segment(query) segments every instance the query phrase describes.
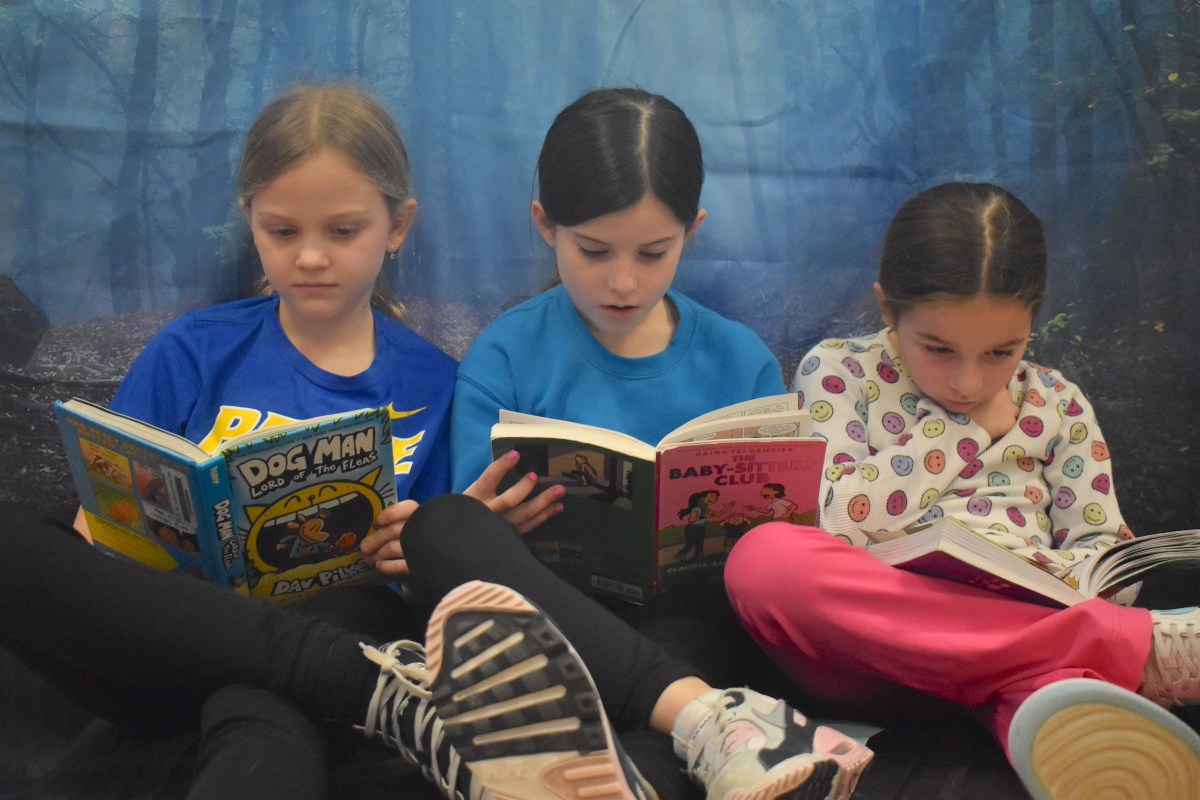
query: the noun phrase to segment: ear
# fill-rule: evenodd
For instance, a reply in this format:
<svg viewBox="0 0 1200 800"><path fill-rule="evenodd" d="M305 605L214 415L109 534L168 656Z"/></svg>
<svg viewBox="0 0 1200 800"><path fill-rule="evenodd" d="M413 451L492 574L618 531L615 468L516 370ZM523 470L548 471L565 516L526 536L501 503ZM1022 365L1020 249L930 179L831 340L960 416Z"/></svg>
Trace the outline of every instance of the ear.
<svg viewBox="0 0 1200 800"><path fill-rule="evenodd" d="M389 253L398 250L403 244L415 219L417 208L417 201L411 198L402 203L393 215L391 227L388 234L387 247Z"/></svg>
<svg viewBox="0 0 1200 800"><path fill-rule="evenodd" d="M551 248L555 248L555 225L549 218L542 205L539 200L534 200L531 205L531 216L539 232L546 243Z"/></svg>
<svg viewBox="0 0 1200 800"><path fill-rule="evenodd" d="M892 308L885 295L879 282L875 281L872 286L880 312L886 326L890 329L896 328L896 318Z"/></svg>
<svg viewBox="0 0 1200 800"><path fill-rule="evenodd" d="M707 215L706 210L701 208L698 211L695 219L688 228L685 234L685 240L689 240L697 231Z"/></svg>

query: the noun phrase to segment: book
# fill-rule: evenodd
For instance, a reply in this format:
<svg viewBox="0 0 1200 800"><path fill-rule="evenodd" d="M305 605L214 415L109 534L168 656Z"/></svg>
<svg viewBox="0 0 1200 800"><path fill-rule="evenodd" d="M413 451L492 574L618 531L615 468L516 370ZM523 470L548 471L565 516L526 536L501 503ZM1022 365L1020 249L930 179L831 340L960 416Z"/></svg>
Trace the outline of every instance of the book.
<svg viewBox="0 0 1200 800"><path fill-rule="evenodd" d="M652 445L614 430L502 410L490 434L495 456L515 449L521 458L512 475L538 474L540 491L555 485L564 486L563 511L524 536L535 554L554 571L586 591L641 604L663 591L701 580L720 580L727 553L740 536L755 525L773 519L815 525L826 441L808 436L811 421L793 393L740 402L695 418Z"/></svg>
<svg viewBox="0 0 1200 800"><path fill-rule="evenodd" d="M1085 560L1069 572L1058 573L1061 568L1017 554L951 515L904 531L867 534L873 541L866 549L882 561L907 570L966 583L999 592L1020 600L1059 607L1071 606L1093 597L1110 597L1140 579L1148 571L1157 567L1192 562L1189 566L1200 567L1200 530L1184 530L1150 534L1121 541Z"/></svg>
<svg viewBox="0 0 1200 800"><path fill-rule="evenodd" d="M88 528L98 549L163 570L191 574L249 595L287 603L332 584L369 579L375 572L362 560L357 544L369 533L380 510L396 500L389 409L363 409L287 423L232 439L211 455L183 437L84 400L56 401L55 413Z"/></svg>

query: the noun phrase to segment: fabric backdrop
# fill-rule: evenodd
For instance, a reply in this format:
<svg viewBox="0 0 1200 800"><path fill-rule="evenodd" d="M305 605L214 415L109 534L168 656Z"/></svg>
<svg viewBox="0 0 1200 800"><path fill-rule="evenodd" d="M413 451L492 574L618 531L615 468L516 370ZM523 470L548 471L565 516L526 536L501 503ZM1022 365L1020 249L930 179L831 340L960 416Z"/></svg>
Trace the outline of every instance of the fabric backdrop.
<svg viewBox="0 0 1200 800"><path fill-rule="evenodd" d="M686 255L677 285L702 302L755 328L791 371L803 350L823 336L871 331L879 324L867 298L883 227L902 199L930 184L955 179L999 181L1015 191L1046 220L1052 255L1052 285L1032 347L1034 358L1064 369L1093 399L1113 450L1122 506L1137 531L1200 526L1196 465L1199 315L1200 14L1192 0L412 0L75 0L2 0L0 21L0 270L58 329L155 315L155 319L242 293L257 274L246 231L233 203L232 176L246 128L264 101L295 80L357 79L373 90L398 117L409 146L422 211L392 285L402 297L434 308L459 307L483 320L546 283L553 265L529 221L536 153L550 120L563 105L591 87L634 84L671 97L692 117L705 148L707 221ZM3 366L8 392L32 392L38 382L17 363ZM18 436L9 430L0 444L11 453ZM26 404L44 415L49 404L39 399Z"/></svg>

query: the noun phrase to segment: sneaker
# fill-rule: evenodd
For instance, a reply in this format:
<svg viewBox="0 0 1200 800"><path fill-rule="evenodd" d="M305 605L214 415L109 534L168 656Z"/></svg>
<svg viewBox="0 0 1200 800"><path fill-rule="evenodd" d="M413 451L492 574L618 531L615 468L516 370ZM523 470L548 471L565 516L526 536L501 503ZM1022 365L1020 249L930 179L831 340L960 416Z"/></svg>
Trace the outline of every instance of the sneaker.
<svg viewBox="0 0 1200 800"><path fill-rule="evenodd" d="M1150 611L1153 621L1153 643L1139 693L1163 706L1200 702L1200 609L1192 607L1163 611Z"/></svg>
<svg viewBox="0 0 1200 800"><path fill-rule="evenodd" d="M686 706L675 723L675 752L685 760L690 775L706 789L709 800L768 800L775 797L793 800L844 800L851 797L860 778L873 757L873 752L857 741L829 727L810 723L805 716L782 701L745 688L709 691Z"/></svg>
<svg viewBox="0 0 1200 800"><path fill-rule="evenodd" d="M360 728L368 738L378 737L388 745L398 750L409 763L419 767L424 775L450 800L479 800L483 796L481 787L474 785L469 771L465 769L461 758L445 738L443 725L430 698L424 650L419 644L409 641L399 641L377 648L359 643L365 656L379 667L380 674L368 708L366 723Z"/></svg>
<svg viewBox="0 0 1200 800"><path fill-rule="evenodd" d="M597 800L658 800L655 792L642 778L613 735L591 676L565 637L539 609L520 594L504 586L474 580L458 587L444 597L430 619L426 636L429 685L447 737L489 797L519 800L590 798Z"/></svg>
<svg viewBox="0 0 1200 800"><path fill-rule="evenodd" d="M1008 737L1009 756L1017 773L1034 800L1093 800L1098 797L1151 798L1158 800L1184 800L1195 798L1200 782L1200 737L1189 726L1166 709L1140 695L1103 681L1077 678L1054 682L1036 691L1021 704L1013 718Z"/></svg>

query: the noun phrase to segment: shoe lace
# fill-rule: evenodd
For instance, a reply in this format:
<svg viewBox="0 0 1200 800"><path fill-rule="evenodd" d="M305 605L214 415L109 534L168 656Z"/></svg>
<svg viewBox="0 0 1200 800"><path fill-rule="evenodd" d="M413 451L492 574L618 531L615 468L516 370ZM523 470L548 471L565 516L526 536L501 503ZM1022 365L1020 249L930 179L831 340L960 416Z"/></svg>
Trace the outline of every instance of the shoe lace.
<svg viewBox="0 0 1200 800"><path fill-rule="evenodd" d="M1185 699L1193 699L1200 695L1200 630L1196 629L1200 621L1200 613L1190 613L1179 615L1158 615L1154 626L1155 640L1151 661L1156 669L1148 670L1147 686L1160 696L1178 702Z"/></svg>
<svg viewBox="0 0 1200 800"><path fill-rule="evenodd" d="M414 765L451 800L468 800L472 795L471 780L459 753L445 738L444 725L431 701L424 648L416 642L398 640L380 649L360 644L366 657L380 667L380 673L368 709L365 725L357 727L368 737L377 737L399 751L405 760ZM446 765L442 764L439 754L446 756ZM458 786L461 775L465 786Z"/></svg>

